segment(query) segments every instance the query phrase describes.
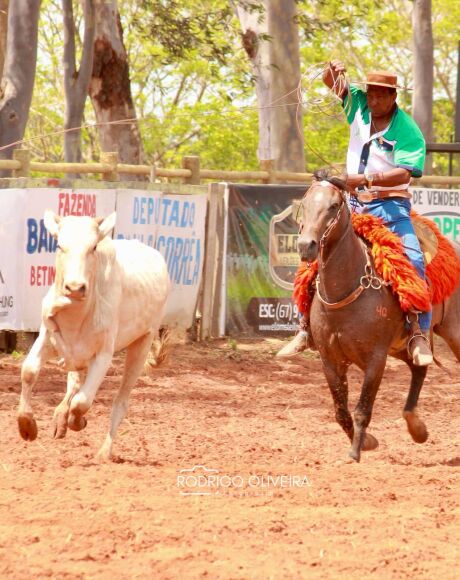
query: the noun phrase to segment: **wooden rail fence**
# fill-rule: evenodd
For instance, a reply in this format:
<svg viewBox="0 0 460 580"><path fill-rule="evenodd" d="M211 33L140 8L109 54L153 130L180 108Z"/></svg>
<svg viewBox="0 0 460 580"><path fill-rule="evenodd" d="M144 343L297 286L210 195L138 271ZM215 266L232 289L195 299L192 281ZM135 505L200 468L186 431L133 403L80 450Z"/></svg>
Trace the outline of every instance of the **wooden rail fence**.
<svg viewBox="0 0 460 580"><path fill-rule="evenodd" d="M235 171L204 169L200 167L200 158L196 156L185 156L182 160L182 169L170 169L147 165L134 165L119 163L117 153L109 152L101 153L101 162L77 163L60 162L54 163L32 161L29 149L15 149L13 153L13 160L0 160L0 170L12 170L12 177L30 177L31 172L54 174L96 174L101 175L104 181L114 182L119 181L120 174L146 177L151 181L178 179L187 184L199 184L204 180L242 182L253 181L265 183L281 183L290 182L309 183L312 179L313 173L299 172L279 171L274 168L274 161L269 160L261 161L260 171ZM436 185L441 186L460 185L460 176L449 176L427 175L413 182L417 185Z"/></svg>

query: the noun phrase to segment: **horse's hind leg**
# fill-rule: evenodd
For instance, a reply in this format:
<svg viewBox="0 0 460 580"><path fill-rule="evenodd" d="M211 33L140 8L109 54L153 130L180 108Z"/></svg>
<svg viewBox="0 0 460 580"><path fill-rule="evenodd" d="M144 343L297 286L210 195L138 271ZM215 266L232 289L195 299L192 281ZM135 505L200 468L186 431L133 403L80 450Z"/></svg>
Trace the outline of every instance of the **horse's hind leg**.
<svg viewBox="0 0 460 580"><path fill-rule="evenodd" d="M349 454L351 458L358 462L360 461L360 457L361 451L368 450L368 445L374 440L378 444L371 448L374 448L379 444L375 438L366 433L366 429L370 422L374 403L382 378L385 366L386 356L383 360L375 364L370 363L366 369L360 397L354 412L354 431L352 445Z"/></svg>
<svg viewBox="0 0 460 580"><path fill-rule="evenodd" d="M128 402L130 393L143 368L145 362L154 336L153 332L145 335L135 341L127 348L124 372L120 388L115 398L112 409L110 429L102 446L97 455L99 460L108 460L111 456L113 441L115 438L118 427L125 416L128 409Z"/></svg>
<svg viewBox="0 0 460 580"><path fill-rule="evenodd" d="M403 416L406 421L409 432L411 435L413 440L418 443L425 443L428 437L428 432L424 422L419 417L416 410L420 393L427 371L427 367L421 367L415 366L409 361L407 361L412 373L410 389L403 412Z"/></svg>
<svg viewBox="0 0 460 580"><path fill-rule="evenodd" d="M435 324L433 328L434 332L444 339L460 363L460 286L454 293L444 304L444 315L441 323Z"/></svg>

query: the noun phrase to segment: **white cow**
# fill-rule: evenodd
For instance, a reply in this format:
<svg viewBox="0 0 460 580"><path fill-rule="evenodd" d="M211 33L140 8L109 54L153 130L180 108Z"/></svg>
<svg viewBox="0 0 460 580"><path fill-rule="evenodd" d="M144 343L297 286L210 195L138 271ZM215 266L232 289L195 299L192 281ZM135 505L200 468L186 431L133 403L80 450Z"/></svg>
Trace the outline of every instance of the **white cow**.
<svg viewBox="0 0 460 580"><path fill-rule="evenodd" d="M30 402L32 391L42 365L50 358L58 354L68 372L66 395L54 412L54 437L64 437L67 427L79 431L87 425L85 415L90 408L100 385L111 363L114 352L126 348L126 361L121 385L113 404L110 430L98 454L101 459L110 459L113 440L119 425L127 411L129 394L141 371L160 326L166 300L171 288L165 261L159 252L135 240L113 240L108 236L115 224L115 213L104 219L71 216L62 218L49 211L45 211L45 227L57 239L56 272L55 281L42 302L42 322L39 335L22 366L22 389L18 413L18 425L21 436L26 440L34 440L37 435L37 427Z"/></svg>

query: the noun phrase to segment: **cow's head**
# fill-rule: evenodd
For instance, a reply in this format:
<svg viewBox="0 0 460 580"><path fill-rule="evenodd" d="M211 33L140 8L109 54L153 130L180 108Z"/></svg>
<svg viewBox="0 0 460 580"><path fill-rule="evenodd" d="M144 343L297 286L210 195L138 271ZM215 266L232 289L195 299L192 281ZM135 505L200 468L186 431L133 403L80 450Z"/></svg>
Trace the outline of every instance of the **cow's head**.
<svg viewBox="0 0 460 580"><path fill-rule="evenodd" d="M91 286L96 266L96 252L99 242L109 234L115 225L116 216L115 212L106 218L98 218L70 216L62 218L50 210L46 210L44 217L44 224L48 231L57 241L56 268L56 286L64 295L73 300L84 300Z"/></svg>

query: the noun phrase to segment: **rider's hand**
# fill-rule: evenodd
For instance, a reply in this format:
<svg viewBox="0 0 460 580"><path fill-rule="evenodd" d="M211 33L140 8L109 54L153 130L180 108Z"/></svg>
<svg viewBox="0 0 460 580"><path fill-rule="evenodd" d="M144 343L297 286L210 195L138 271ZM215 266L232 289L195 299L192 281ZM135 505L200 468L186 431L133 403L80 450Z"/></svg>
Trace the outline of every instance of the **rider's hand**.
<svg viewBox="0 0 460 580"><path fill-rule="evenodd" d="M332 60L324 70L323 75L323 82L331 89L340 97L342 97L346 89L345 78L344 73L346 72L346 68L343 62L339 60Z"/></svg>
<svg viewBox="0 0 460 580"><path fill-rule="evenodd" d="M367 182L364 174L348 174L346 179L346 183L348 191L351 193L356 193L355 191L357 187L366 185Z"/></svg>
<svg viewBox="0 0 460 580"><path fill-rule="evenodd" d="M338 60L333 60L329 62L329 67L333 74L338 75L346 72L346 68L344 63L342 61Z"/></svg>

